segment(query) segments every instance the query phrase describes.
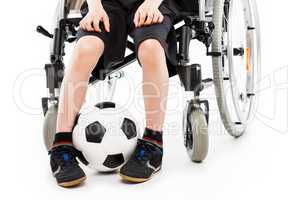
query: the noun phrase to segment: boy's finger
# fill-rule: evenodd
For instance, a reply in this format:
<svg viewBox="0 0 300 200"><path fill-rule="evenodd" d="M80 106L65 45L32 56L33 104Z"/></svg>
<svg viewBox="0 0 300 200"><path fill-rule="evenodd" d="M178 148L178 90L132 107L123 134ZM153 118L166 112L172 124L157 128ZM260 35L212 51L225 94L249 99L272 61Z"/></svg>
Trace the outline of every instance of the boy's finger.
<svg viewBox="0 0 300 200"><path fill-rule="evenodd" d="M145 22L146 14L144 12L140 12L139 22L138 25L139 27L143 25Z"/></svg>
<svg viewBox="0 0 300 200"><path fill-rule="evenodd" d="M136 12L134 18L134 22L136 28L138 26L139 18L139 12Z"/></svg>
<svg viewBox="0 0 300 200"><path fill-rule="evenodd" d="M85 19L81 20L79 24L80 24L80 28L84 30L85 30L85 20L83 20Z"/></svg>
<svg viewBox="0 0 300 200"><path fill-rule="evenodd" d="M99 26L100 21L98 19L94 19L93 24L93 26L96 32L101 32L101 30Z"/></svg>
<svg viewBox="0 0 300 200"><path fill-rule="evenodd" d="M158 23L162 23L164 18L164 16L160 14L159 17Z"/></svg>
<svg viewBox="0 0 300 200"><path fill-rule="evenodd" d="M154 14L150 13L148 13L147 16L147 18L144 24L147 25L153 24L152 23L154 17Z"/></svg>
<svg viewBox="0 0 300 200"><path fill-rule="evenodd" d="M88 31L87 23L84 23L83 25L83 29L87 31Z"/></svg>
<svg viewBox="0 0 300 200"><path fill-rule="evenodd" d="M86 23L85 26L88 31L93 31L92 22L90 21Z"/></svg>
<svg viewBox="0 0 300 200"><path fill-rule="evenodd" d="M103 16L103 21L105 29L107 32L110 32L110 25L109 18L110 17L106 16L104 18Z"/></svg>
<svg viewBox="0 0 300 200"><path fill-rule="evenodd" d="M83 28L82 21L81 23L80 21L79 26L82 30Z"/></svg>
<svg viewBox="0 0 300 200"><path fill-rule="evenodd" d="M158 23L159 21L159 15L158 14L154 15L154 17L152 23Z"/></svg>

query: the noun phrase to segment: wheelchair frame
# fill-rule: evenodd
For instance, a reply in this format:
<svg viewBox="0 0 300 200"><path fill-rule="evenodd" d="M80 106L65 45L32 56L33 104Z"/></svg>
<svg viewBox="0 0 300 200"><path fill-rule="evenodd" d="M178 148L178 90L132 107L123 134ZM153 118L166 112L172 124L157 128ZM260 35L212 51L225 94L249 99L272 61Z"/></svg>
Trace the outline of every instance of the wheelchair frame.
<svg viewBox="0 0 300 200"><path fill-rule="evenodd" d="M230 47L224 51L220 46L224 42L215 37L221 37L221 29L226 29L228 24L222 22L223 16L230 12L231 7L226 5L238 0L198 0L199 9L198 13L192 12L183 12L175 24L184 21L184 24L175 30L178 44L179 42L178 55L178 64L177 71L185 91L194 93L194 97L188 101L187 106L184 112L183 123L185 145L192 160L198 162L203 160L206 156L208 149L208 139L207 126L209 119L209 101L199 99L200 93L204 88L211 86L214 82L217 95L224 96L223 85L219 82L235 79L235 77L226 77L220 72L224 67L223 55L228 53L233 56L243 56L245 53L243 49ZM51 138L53 134L54 124L56 124L57 107L60 87L64 76L64 62L63 62L65 42L75 42L77 30L81 16L78 12L84 0L59 0L54 21L53 35L41 26L37 26L37 31L51 39L50 52L50 64L46 64L45 67L49 96L42 98L42 106L47 125L44 129L46 147L49 149ZM134 52L134 44L127 40L127 48L133 52L126 56L122 62L115 65L103 74L92 75L89 82L91 85L104 80L107 84L108 93L107 102L112 100L116 85L116 81L124 76L122 68L136 61L136 56ZM213 57L214 74L214 78L202 79L201 72L201 66L198 64L189 65L189 47L191 39L197 39L205 45L207 50L207 55ZM227 110L223 108L226 103L224 99L217 97L220 113L225 127L230 134L235 137L239 137L244 133L246 126L241 129L232 129L232 126L240 125L244 125L244 121L231 123L227 114ZM256 48L257 62L252 64L260 68L260 51L259 24L257 18L252 20L252 15L250 22L256 21L256 26L248 26L248 31L256 29L258 36L254 38L258 44ZM246 93L252 104L254 96L254 85L252 89ZM213 21L218 22L217 17L221 18L222 25L218 24L219 27L215 27ZM256 10L256 5L254 0L240 0L249 4L253 3ZM215 8L216 5L223 6L221 11ZM47 114L51 115L51 122L47 121ZM218 12L221 16L212 16ZM212 5L212 1L214 1L214 8ZM253 109L250 106L249 110ZM249 10L250 16L252 14Z"/></svg>

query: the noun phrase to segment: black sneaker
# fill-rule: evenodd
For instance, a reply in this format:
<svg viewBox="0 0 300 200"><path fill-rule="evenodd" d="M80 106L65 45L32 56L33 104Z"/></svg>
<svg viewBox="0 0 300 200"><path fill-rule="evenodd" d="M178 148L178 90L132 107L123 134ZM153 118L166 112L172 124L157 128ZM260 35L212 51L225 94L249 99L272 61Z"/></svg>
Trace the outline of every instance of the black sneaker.
<svg viewBox="0 0 300 200"><path fill-rule="evenodd" d="M55 148L49 152L50 156L50 163L53 174L57 181L58 185L62 186L63 187L72 187L78 185L83 182L86 178L86 176L82 169L80 167L76 159L77 151L74 147L65 145L64 146L60 146Z"/></svg>
<svg viewBox="0 0 300 200"><path fill-rule="evenodd" d="M132 182L140 183L149 180L154 173L160 170L162 162L163 151L162 148L156 145L146 141L142 140L139 139L138 142L137 146L133 154L127 163L121 168L119 173L122 178L127 181Z"/></svg>

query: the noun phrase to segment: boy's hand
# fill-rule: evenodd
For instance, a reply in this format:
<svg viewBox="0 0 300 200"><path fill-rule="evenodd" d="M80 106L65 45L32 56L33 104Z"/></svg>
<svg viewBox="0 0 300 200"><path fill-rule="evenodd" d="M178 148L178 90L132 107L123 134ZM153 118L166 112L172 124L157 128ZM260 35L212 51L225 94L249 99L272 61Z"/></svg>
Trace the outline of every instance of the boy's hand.
<svg viewBox="0 0 300 200"><path fill-rule="evenodd" d="M162 1L163 0L145 0L139 7L136 12L134 18L134 23L136 27L140 27L142 26L154 24L162 22L164 18L160 11L158 9Z"/></svg>
<svg viewBox="0 0 300 200"><path fill-rule="evenodd" d="M103 22L105 30L108 32L110 31L110 27L109 18L106 12L102 6L101 4L94 4L93 6L89 6L89 11L87 15L80 21L80 28L84 30L91 31L101 32L101 30L99 26L100 22Z"/></svg>

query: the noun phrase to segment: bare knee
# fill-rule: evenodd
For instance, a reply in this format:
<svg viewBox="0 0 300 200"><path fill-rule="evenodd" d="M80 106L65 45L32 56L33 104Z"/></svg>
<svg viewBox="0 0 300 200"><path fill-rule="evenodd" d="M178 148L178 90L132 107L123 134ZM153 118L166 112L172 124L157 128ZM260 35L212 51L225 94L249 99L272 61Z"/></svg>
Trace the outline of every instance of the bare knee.
<svg viewBox="0 0 300 200"><path fill-rule="evenodd" d="M96 65L103 52L104 48L104 44L102 40L94 36L85 36L87 37L82 37L77 43L74 50L70 65L72 71L82 75L83 76L88 76L94 68Z"/></svg>
<svg viewBox="0 0 300 200"><path fill-rule="evenodd" d="M100 57L103 52L104 48L104 44L102 40L94 36L85 36L87 37L82 37L77 43L75 47L76 56L80 58L81 59L83 59L91 57Z"/></svg>
<svg viewBox="0 0 300 200"><path fill-rule="evenodd" d="M154 39L149 39L145 40L139 45L138 54L139 59L142 64L153 64L159 62L162 57L164 57L164 51L159 41L158 41Z"/></svg>

